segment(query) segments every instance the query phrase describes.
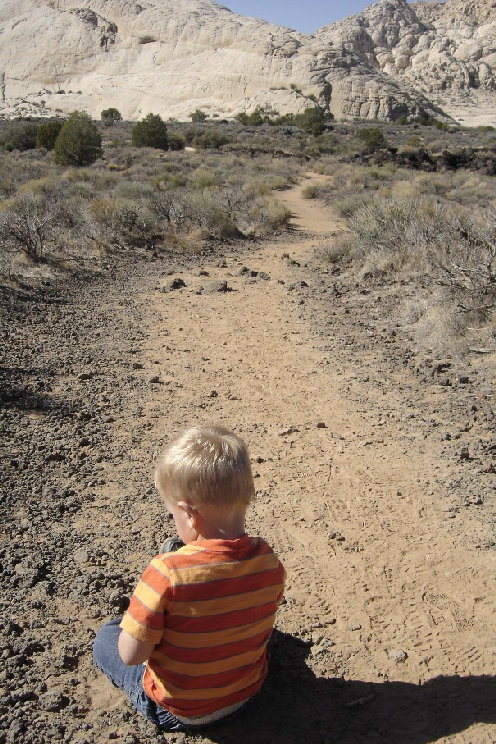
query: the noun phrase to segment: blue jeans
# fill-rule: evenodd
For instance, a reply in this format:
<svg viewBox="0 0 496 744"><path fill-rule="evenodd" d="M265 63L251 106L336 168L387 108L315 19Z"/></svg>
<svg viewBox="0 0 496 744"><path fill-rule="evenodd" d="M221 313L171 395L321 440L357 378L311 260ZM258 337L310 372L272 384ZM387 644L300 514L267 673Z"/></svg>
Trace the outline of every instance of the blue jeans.
<svg viewBox="0 0 496 744"><path fill-rule="evenodd" d="M200 727L189 726L178 721L173 714L160 706L147 696L143 688L143 677L145 669L144 665L132 666L125 665L119 656L117 644L121 630L119 626L121 618L110 621L103 626L95 637L93 648L93 657L95 666L103 672L115 686L123 690L133 705L146 719L162 729L168 731L185 731Z"/></svg>

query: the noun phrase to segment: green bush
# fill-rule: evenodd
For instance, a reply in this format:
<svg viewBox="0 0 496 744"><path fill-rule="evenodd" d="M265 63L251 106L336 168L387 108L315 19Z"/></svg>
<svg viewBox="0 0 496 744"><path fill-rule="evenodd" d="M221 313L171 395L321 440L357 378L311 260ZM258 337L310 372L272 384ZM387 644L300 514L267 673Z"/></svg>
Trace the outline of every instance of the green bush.
<svg viewBox="0 0 496 744"><path fill-rule="evenodd" d="M266 122L270 121L270 117L266 115L262 115L262 112L258 106L254 111L249 114L242 112L238 113L235 117L239 122L246 126L259 126Z"/></svg>
<svg viewBox="0 0 496 744"><path fill-rule="evenodd" d="M363 143L367 148L377 148L386 145L384 134L379 128L375 127L361 129L357 132L357 136Z"/></svg>
<svg viewBox="0 0 496 744"><path fill-rule="evenodd" d="M193 144L194 146L206 149L218 149L231 141L229 137L221 132L212 130L195 136L193 140Z"/></svg>
<svg viewBox="0 0 496 744"><path fill-rule="evenodd" d="M64 165L84 166L92 163L102 156L101 136L89 115L82 111L74 111L63 125L56 140L54 149L55 157L55 162Z"/></svg>
<svg viewBox="0 0 496 744"><path fill-rule="evenodd" d="M418 123L425 126L433 126L442 131L449 131L450 127L447 122L441 121L430 115L426 115L418 119Z"/></svg>
<svg viewBox="0 0 496 744"><path fill-rule="evenodd" d="M11 123L7 129L0 134L0 147L9 151L18 150L23 151L36 148L36 144L37 130L38 128L36 124L28 121L19 120Z"/></svg>
<svg viewBox="0 0 496 744"><path fill-rule="evenodd" d="M122 121L122 116L120 112L115 107L111 107L106 109L101 112L101 118L106 126L110 126L115 123Z"/></svg>
<svg viewBox="0 0 496 744"><path fill-rule="evenodd" d="M167 126L160 116L161 115L150 113L141 121L136 124L132 130L132 144L136 147L149 147L166 151L169 147L168 140Z"/></svg>
<svg viewBox="0 0 496 744"><path fill-rule="evenodd" d="M294 124L304 131L312 132L315 136L319 136L324 131L325 116L324 112L318 107L312 107L305 109L305 111L294 116Z"/></svg>
<svg viewBox="0 0 496 744"><path fill-rule="evenodd" d="M206 113L199 109L197 109L189 115L193 123L202 123L206 121L207 117Z"/></svg>
<svg viewBox="0 0 496 744"><path fill-rule="evenodd" d="M295 126L295 114L291 113L288 113L270 120L270 124L278 126Z"/></svg>
<svg viewBox="0 0 496 744"><path fill-rule="evenodd" d="M185 145L185 141L183 137L176 133L168 133L168 145L170 150L177 151L184 149Z"/></svg>
<svg viewBox="0 0 496 744"><path fill-rule="evenodd" d="M53 150L55 146L56 141L64 122L60 121L50 121L39 125L37 130L36 145L37 148L44 148L47 150Z"/></svg>

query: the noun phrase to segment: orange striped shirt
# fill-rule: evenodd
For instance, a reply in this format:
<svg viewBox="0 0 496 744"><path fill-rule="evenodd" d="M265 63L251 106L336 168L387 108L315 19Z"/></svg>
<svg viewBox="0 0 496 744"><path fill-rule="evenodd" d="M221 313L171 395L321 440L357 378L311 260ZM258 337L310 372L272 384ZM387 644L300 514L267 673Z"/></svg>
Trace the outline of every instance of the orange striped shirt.
<svg viewBox="0 0 496 744"><path fill-rule="evenodd" d="M204 540L190 543L177 551L156 556L147 567L134 593L128 610L120 626L137 640L154 643L155 647L147 663L143 683L147 695L172 713L184 717L203 716L248 699L260 689L267 672L267 643L273 628L276 611L282 597L285 570L268 544L261 539L246 536L233 540Z"/></svg>

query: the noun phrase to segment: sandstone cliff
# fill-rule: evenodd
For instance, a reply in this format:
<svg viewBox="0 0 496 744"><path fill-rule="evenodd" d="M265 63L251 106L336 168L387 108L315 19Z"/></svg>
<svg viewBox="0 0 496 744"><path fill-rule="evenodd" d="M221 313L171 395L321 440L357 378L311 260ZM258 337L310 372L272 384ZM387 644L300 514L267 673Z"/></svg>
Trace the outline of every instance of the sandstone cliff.
<svg viewBox="0 0 496 744"><path fill-rule="evenodd" d="M12 0L4 0L0 12L0 112L6 115L31 114L48 115L59 109L65 113L79 107L98 117L102 109L115 105L127 119L137 119L152 111L168 117L186 118L197 106L211 115L227 116L259 106L271 107L281 113L305 109L313 97L340 119L357 117L388 120L423 112L483 123L496 123L496 12L493 0L453 0L407 4L406 0L381 0L358 15L320 29L315 35L308 35L252 18L244 18L209 0Z"/></svg>

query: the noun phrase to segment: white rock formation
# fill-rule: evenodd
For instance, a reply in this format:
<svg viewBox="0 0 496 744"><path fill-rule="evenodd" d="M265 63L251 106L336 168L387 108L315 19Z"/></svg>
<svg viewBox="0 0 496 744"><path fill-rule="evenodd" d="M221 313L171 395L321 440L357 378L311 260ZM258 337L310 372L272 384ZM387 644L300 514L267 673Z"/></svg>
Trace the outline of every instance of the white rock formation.
<svg viewBox="0 0 496 744"><path fill-rule="evenodd" d="M496 13L491 0L449 0L445 3L418 1L410 5L404 0L381 0L358 15L322 28L312 36L252 18L244 18L209 0L3 0L0 9L0 113L7 115L32 114L45 115L82 108L98 118L102 109L115 105L127 119L138 119L150 112L184 119L197 107L212 115L228 116L263 105L282 112L299 111L312 104L311 95L339 118L391 119L424 111L438 115L443 111L455 118L470 110L484 122L496 124Z"/></svg>

